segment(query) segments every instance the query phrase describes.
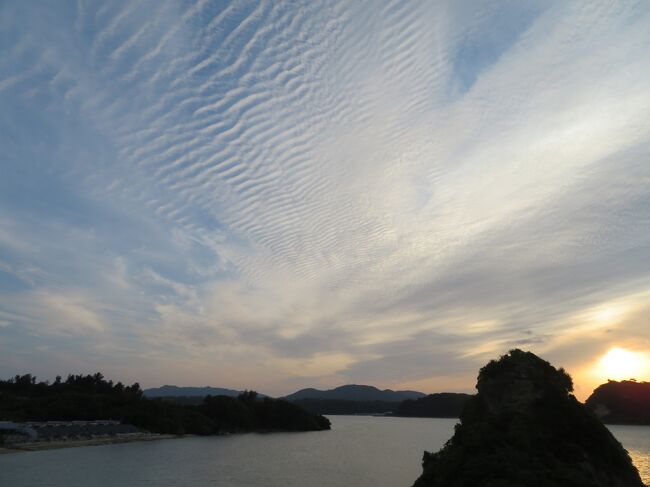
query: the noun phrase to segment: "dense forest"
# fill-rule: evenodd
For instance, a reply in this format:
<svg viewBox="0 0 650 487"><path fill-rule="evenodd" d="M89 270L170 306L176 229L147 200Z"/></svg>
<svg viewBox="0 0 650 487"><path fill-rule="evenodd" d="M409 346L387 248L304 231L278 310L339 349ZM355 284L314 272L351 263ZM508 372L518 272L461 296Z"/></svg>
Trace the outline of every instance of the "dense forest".
<svg viewBox="0 0 650 487"><path fill-rule="evenodd" d="M206 435L250 431L305 431L330 429L330 423L326 418L309 412L299 406L285 401L259 397L254 391L245 391L237 397L208 396L198 405L185 405L159 399L149 399L145 397L138 383L128 386L105 379L101 373L91 375L69 375L65 381L59 376L53 383L37 382L36 377L28 374L0 382L0 420L26 421L81 420L115 419L154 433Z"/></svg>
<svg viewBox="0 0 650 487"><path fill-rule="evenodd" d="M458 418L467 402L472 396L468 394L456 393L436 393L417 399L412 399L406 400L400 403L395 413L396 416L417 417Z"/></svg>
<svg viewBox="0 0 650 487"><path fill-rule="evenodd" d="M632 380L625 381L610 381L597 387L585 403L603 422L611 424L623 424L650 425L650 382L639 382Z"/></svg>

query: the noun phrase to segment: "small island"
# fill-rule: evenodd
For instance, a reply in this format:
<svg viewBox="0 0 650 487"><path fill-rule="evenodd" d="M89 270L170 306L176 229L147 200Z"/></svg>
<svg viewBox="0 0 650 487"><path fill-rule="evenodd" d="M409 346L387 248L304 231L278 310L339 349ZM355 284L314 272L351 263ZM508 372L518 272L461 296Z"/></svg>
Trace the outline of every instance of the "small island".
<svg viewBox="0 0 650 487"><path fill-rule="evenodd" d="M609 381L596 388L585 404L590 409L604 422L608 424L650 425L650 382L638 382L634 380L616 381Z"/></svg>

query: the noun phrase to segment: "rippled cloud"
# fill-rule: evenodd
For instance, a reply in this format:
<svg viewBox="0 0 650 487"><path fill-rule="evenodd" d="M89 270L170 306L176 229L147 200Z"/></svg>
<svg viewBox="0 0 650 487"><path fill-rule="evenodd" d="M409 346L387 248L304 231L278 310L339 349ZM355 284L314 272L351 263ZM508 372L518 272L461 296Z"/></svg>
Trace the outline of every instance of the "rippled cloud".
<svg viewBox="0 0 650 487"><path fill-rule="evenodd" d="M0 5L0 366L2 376L29 371L41 376L101 369L106 375L156 385L166 382L254 388L279 395L297 387L362 382L388 387L471 390L478 365L514 346L529 348L566 367L590 387L589 363L613 345L650 350L647 297L650 292L650 90L650 9L646 2L570 4L563 2L76 2L53 5L12 1Z"/></svg>

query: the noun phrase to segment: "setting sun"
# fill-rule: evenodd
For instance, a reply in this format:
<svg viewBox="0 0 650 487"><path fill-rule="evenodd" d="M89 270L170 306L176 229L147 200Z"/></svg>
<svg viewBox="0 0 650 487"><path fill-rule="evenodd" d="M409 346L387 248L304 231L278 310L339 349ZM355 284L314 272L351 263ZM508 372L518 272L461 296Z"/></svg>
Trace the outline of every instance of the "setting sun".
<svg viewBox="0 0 650 487"><path fill-rule="evenodd" d="M615 380L622 380L634 378L638 378L644 371L644 359L641 354L621 348L612 348L599 360L599 371L603 378Z"/></svg>

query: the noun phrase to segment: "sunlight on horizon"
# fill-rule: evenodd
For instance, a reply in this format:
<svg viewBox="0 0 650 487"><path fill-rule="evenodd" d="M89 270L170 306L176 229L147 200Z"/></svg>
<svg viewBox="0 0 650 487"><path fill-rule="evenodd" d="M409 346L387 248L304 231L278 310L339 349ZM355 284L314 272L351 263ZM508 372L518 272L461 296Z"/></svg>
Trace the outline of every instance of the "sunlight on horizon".
<svg viewBox="0 0 650 487"><path fill-rule="evenodd" d="M625 380L634 379L640 381L644 379L648 368L648 362L643 353L630 351L624 348L615 347L610 349L599 361L597 371L598 375L604 380Z"/></svg>

